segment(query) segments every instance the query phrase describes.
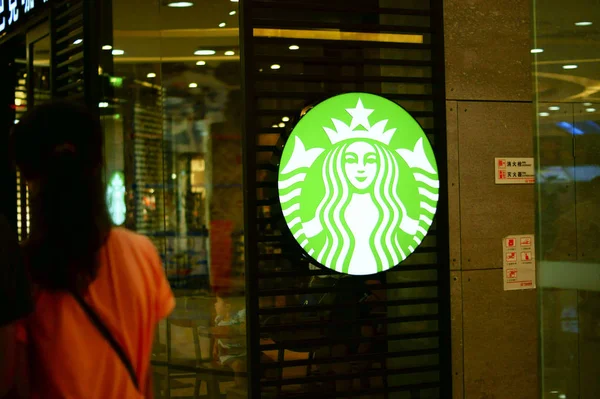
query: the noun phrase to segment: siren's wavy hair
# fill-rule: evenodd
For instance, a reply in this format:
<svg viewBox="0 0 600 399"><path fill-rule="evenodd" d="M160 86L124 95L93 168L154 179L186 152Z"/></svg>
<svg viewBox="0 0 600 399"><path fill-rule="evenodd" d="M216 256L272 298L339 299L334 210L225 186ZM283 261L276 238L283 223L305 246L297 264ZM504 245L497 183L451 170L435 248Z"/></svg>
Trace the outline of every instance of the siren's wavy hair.
<svg viewBox="0 0 600 399"><path fill-rule="evenodd" d="M348 182L344 169L344 157L349 144L341 142L329 151L325 158L322 170L322 177L325 187L325 194L318 206L316 213L319 217L326 237L324 246L317 256L319 262L335 266L335 271L348 272L349 259L352 255L355 244L353 236L344 218L344 214L351 200L354 189ZM395 265L406 257L399 243L400 225L402 214L405 208L398 195L399 186L400 168L396 155L385 146L377 142L369 141L370 145L374 148L377 155L378 171L372 186L372 198L379 211L379 215L374 232L370 238L370 246L377 262L377 271L384 271L384 265Z"/></svg>

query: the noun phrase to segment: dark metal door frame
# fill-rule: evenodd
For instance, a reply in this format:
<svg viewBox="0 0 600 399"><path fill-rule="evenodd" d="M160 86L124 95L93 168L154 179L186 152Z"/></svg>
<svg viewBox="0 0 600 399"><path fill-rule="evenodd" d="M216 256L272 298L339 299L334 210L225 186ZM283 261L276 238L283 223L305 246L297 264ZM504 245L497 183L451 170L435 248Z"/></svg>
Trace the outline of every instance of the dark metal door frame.
<svg viewBox="0 0 600 399"><path fill-rule="evenodd" d="M430 0L428 11L381 8L365 3L359 6L341 7L336 0L326 3L294 1L276 2L261 0L248 0L240 3L240 28L242 75L242 86L244 93L244 195L246 259L246 298L248 325L247 336L249 352L249 389L251 398L261 398L260 334L261 336L259 298L261 294L260 280L266 274L257 267L264 255L258 253L261 230L257 227L261 221L257 213L257 207L266 201L258 198L258 191L267 189L265 183L257 180L258 156L269 149L257 144L258 133L273 130L259 125L258 120L261 109L259 101L265 95L262 86L259 93L255 88L258 68L264 68L266 64L259 65L265 55L257 56L257 49L266 39L258 42L253 33L256 27L287 28L291 26L279 25L263 11L269 9L279 11L289 9L289 15L299 11L320 13L359 12L363 9L367 12L402 14L428 17L430 23L426 31L430 38L430 43L423 47L429 49L430 61L416 61L412 65L429 65L431 69L431 94L425 97L432 103L432 111L414 113L427 114L435 122L428 133L435 137L435 150L440 176L440 192L435 230L437 261L432 270L437 270L437 323L438 345L435 351L439 358L436 368L439 373L439 381L431 385L438 387L440 397L444 398L452 395L451 355L449 245L447 188L447 155L445 109L445 78L443 28L443 0ZM384 27L372 22L364 28L366 32L376 32L380 29L397 29L410 32L411 27L389 26ZM287 92L281 95L290 98L302 98L302 93ZM307 25L303 22L294 21L281 23L295 24L295 28L301 29ZM398 100L408 99L412 96L400 92L395 95ZM349 29L351 24L341 22L339 30ZM419 387L415 387L410 394L419 397ZM332 22L319 22L323 26L334 27ZM302 45L310 45L308 40L295 40ZM418 47L396 45L411 51ZM386 396L392 392L386 387L382 393ZM259 167L276 168L276 165L262 165ZM309 62L320 62L315 55ZM387 60L382 60L389 65L396 65ZM289 54L280 54L285 58L290 58ZM339 60L324 60L328 62L339 62ZM277 97L272 92L268 98ZM296 81L304 79L300 75Z"/></svg>

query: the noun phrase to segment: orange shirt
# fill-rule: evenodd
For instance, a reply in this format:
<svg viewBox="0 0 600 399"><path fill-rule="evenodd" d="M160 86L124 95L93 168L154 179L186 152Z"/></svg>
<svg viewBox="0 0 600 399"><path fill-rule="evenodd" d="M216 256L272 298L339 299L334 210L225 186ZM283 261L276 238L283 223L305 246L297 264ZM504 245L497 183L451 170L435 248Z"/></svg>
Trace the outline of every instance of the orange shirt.
<svg viewBox="0 0 600 399"><path fill-rule="evenodd" d="M34 314L28 320L26 329L21 329L21 338L30 345L32 356L30 361L32 397L48 399L79 399L142 398L134 386L126 369L114 351L70 294L42 291L37 294ZM154 334L159 321L167 316L174 308L175 300L163 270L161 261L154 246L147 238L124 229L116 228L111 231L107 242L100 252L101 261L96 280L90 286L86 300L96 312L128 356L135 370L141 390L146 386Z"/></svg>

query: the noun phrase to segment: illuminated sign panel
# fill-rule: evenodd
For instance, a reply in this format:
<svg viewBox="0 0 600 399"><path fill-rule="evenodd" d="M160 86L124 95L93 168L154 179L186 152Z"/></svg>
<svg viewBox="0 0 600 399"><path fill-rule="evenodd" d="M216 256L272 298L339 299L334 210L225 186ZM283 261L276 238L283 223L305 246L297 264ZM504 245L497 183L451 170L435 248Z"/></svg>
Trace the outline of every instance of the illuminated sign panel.
<svg viewBox="0 0 600 399"><path fill-rule="evenodd" d="M107 204L112 221L116 226L120 226L125 222L126 216L126 207L125 196L126 192L125 187L125 180L122 172L114 172L109 181L106 194Z"/></svg>
<svg viewBox="0 0 600 399"><path fill-rule="evenodd" d="M295 239L311 258L323 266L345 274L368 275L387 270L401 263L419 246L425 237L435 215L439 194L439 181L437 165L432 148L424 132L414 118L394 102L375 95L363 93L348 93L331 98L317 105L302 118L292 132L283 150L278 177L279 198L286 223Z"/></svg>
<svg viewBox="0 0 600 399"><path fill-rule="evenodd" d="M43 7L50 0L0 0L0 35L4 33L12 30L20 23L27 19L28 15Z"/></svg>

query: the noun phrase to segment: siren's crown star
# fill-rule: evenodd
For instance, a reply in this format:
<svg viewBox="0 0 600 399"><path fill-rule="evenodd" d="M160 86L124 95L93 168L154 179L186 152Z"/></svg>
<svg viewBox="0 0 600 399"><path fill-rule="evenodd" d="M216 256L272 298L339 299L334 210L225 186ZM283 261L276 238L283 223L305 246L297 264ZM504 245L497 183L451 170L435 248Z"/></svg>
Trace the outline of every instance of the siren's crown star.
<svg viewBox="0 0 600 399"><path fill-rule="evenodd" d="M371 126L368 118L375 109L368 109L364 108L363 104L360 97L356 107L345 110L353 117L350 126L337 119L332 118L334 129L323 127L330 140L331 144L335 144L345 140L349 140L361 138L374 140L382 143L388 145L396 131L396 129L385 130L388 120L382 120ZM365 130L353 130L361 125Z"/></svg>

